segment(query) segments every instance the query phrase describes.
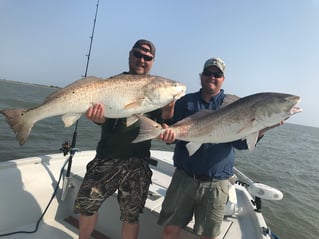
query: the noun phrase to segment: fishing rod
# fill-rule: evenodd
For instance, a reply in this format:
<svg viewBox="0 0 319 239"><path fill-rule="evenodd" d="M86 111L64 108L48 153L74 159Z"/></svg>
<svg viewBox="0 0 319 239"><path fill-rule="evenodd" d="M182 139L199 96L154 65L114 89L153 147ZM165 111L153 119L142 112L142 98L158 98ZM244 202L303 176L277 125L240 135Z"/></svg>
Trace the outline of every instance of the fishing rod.
<svg viewBox="0 0 319 239"><path fill-rule="evenodd" d="M34 233L38 230L39 226L39 225L48 209L56 194L62 177L65 166L68 164L67 170L65 175L63 179L62 193L61 198L62 202L65 198L70 184L70 175L72 163L72 161L74 154L79 150L75 148L77 135L78 120L77 120L75 125L75 129L73 134L71 146L67 141L62 144L62 148L60 150L64 152L62 153L66 156L69 152L71 154L70 155L63 165L60 172L59 178L55 187L52 195L45 209L38 220L34 229L30 231L23 231L25 230L10 232L11 233L0 234L0 237L12 235L17 234L29 234ZM92 33L90 37L90 42L89 51L87 55L87 59L85 72L84 77L86 77L88 69L91 52L92 46L95 27L97 17L99 2L99 0L97 0L97 2L95 16L94 20Z"/></svg>
<svg viewBox="0 0 319 239"><path fill-rule="evenodd" d="M65 198L67 194L70 183L70 177L73 157L78 150L79 149L75 148L77 135L78 119L75 124L75 128L73 134L71 146L67 141L62 144L62 148L60 150L64 153L62 154L66 155L70 152L70 155L68 159L68 166L63 180L62 191L61 200L65 200ZM92 32L90 38L90 42L88 54L86 56L87 58L85 72L83 77L87 77L87 75L90 59L93 41L94 35L97 16L99 4L99 0L97 0L96 8L95 13Z"/></svg>

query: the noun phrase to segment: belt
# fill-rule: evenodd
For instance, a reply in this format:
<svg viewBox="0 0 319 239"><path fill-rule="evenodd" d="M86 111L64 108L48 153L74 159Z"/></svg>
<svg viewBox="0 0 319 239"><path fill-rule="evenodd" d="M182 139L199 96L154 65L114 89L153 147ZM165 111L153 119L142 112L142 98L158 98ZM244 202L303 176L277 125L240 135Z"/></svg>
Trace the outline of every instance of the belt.
<svg viewBox="0 0 319 239"><path fill-rule="evenodd" d="M114 157L100 158L97 156L95 157L99 160L109 161L114 159L127 160L131 159L132 158L142 159L146 161L150 164L154 166L157 166L158 162L157 159L149 157L130 156L122 157Z"/></svg>
<svg viewBox="0 0 319 239"><path fill-rule="evenodd" d="M184 170L182 171L186 172L184 173L195 180L206 182L215 182L219 181L219 180L206 175L194 175L184 171Z"/></svg>

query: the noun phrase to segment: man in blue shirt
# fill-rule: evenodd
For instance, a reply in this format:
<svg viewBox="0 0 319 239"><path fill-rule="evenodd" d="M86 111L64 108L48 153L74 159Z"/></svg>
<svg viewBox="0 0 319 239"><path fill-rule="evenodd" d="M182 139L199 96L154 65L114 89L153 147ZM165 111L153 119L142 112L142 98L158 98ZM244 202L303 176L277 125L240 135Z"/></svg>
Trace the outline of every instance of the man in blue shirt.
<svg viewBox="0 0 319 239"><path fill-rule="evenodd" d="M176 169L164 200L158 223L165 226L163 237L165 239L176 239L180 238L180 232L191 220L194 214L195 218L194 232L203 239L215 239L220 233L220 229L224 214L224 210L228 195L229 179L233 174L233 168L235 157L235 148L240 150L248 148L246 141L242 140L226 143L214 144L208 143L202 144L195 154L190 157L185 146L187 142L178 140L175 141L175 135L173 131L168 128L161 136L161 139L168 143L176 142L174 153L174 165ZM221 89L224 79L225 63L219 58L211 58L206 61L204 65L203 71L200 75L201 84L202 88L197 92L188 94L176 101L174 109L173 123L178 121L201 110L218 110L223 106L239 98L237 96L223 94L225 90ZM259 138L260 138L267 129L260 131Z"/></svg>

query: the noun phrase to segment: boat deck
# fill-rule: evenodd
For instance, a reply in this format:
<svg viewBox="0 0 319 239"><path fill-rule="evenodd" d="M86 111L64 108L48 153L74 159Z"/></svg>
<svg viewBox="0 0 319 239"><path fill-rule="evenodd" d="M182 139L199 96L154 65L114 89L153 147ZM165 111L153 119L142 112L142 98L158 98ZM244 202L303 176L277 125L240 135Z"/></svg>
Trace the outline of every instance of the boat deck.
<svg viewBox="0 0 319 239"><path fill-rule="evenodd" d="M0 187L2 191L0 195L0 235L14 231L27 230L31 231L35 229L36 223L44 210L53 192L63 165L66 158L62 155L49 155L5 162L0 162ZM48 238L52 239L71 238L78 238L78 215L73 214L73 202L85 172L85 165L94 157L94 151L78 152L73 159L71 185L65 200L61 201L61 181L57 194L40 224L37 232L32 234L16 234L0 237L6 239L39 239ZM138 237L144 239L152 238L157 239L161 238L163 228L157 224L157 219L165 193L174 169L171 164L171 153L162 152L157 167L153 167L153 183L150 187L149 195L144 212L140 218L141 229ZM263 225L265 223L261 214L254 215L251 204L247 198L247 192L240 186L236 186L235 193L237 197L237 207L244 210L240 213L225 217L222 227L222 234L217 238L222 239L263 239L268 238L261 235L257 223ZM98 239L115 239L120 238L121 225L119 219L119 211L116 196L112 196L100 207L99 218L93 238ZM187 229L183 231L182 238L187 239L197 238L191 231L192 221Z"/></svg>

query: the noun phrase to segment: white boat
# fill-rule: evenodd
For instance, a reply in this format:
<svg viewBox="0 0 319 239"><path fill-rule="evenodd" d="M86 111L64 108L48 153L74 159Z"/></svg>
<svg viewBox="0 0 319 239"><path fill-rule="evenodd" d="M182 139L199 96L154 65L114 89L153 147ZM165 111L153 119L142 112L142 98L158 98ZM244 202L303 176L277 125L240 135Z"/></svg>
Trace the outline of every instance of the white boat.
<svg viewBox="0 0 319 239"><path fill-rule="evenodd" d="M61 239L78 238L78 215L73 213L73 203L86 170L86 164L94 158L95 151L72 152L72 161L71 174L66 176L66 169L70 158L60 154L52 154L0 162L0 238L11 239L29 239ZM226 208L226 213L222 226L222 232L218 239L263 239L276 238L274 234L270 231L258 206L258 201L262 198L277 200L282 198L281 192L263 184L257 184L236 169L235 170L237 177L243 179L241 184L234 176L233 185L230 181L230 196ZM152 158L156 160L157 164L152 166L153 175L148 197L144 211L140 218L140 228L139 239L157 239L161 238L163 228L156 223L166 191L171 179L174 168L172 164L172 152L151 150ZM115 195L104 202L99 211L98 223L92 237L98 239L108 238L115 239L120 238L121 226L117 201ZM192 233L192 221L183 232L182 239L199 238Z"/></svg>

